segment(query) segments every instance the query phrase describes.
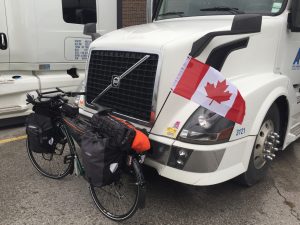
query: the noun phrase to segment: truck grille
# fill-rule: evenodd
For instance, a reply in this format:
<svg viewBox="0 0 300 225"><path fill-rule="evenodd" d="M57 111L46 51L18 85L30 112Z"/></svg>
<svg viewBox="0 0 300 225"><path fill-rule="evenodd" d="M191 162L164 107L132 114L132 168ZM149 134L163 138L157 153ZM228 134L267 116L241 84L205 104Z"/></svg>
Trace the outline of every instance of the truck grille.
<svg viewBox="0 0 300 225"><path fill-rule="evenodd" d="M126 116L135 118L143 121L150 122L151 118L153 93L158 62L158 55L153 54L118 51L105 51L93 50L91 55L88 74L87 89L87 103L90 104L107 86L111 84L113 75L120 75L132 66L147 54L151 56L146 61L121 80L119 87L111 89L102 96L97 104L106 107L112 108L115 112Z"/></svg>

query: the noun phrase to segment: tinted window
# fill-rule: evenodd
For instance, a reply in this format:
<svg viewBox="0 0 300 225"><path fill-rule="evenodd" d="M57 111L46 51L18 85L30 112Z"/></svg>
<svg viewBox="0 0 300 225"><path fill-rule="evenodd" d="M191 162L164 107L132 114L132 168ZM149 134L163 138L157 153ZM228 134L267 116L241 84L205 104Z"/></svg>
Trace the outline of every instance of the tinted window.
<svg viewBox="0 0 300 225"><path fill-rule="evenodd" d="M82 24L91 23L97 23L96 1L97 0L62 0L63 16L64 21L68 23Z"/></svg>

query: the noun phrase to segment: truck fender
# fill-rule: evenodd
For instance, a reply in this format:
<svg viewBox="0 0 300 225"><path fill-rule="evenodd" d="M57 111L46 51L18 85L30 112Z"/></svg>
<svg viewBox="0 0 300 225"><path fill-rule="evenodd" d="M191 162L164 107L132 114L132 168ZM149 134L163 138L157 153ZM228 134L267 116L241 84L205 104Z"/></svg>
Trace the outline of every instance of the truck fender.
<svg viewBox="0 0 300 225"><path fill-rule="evenodd" d="M287 97L288 95L288 91L286 87L281 86L276 88L265 98L265 99L259 108L260 109L257 114L256 118L253 120L253 124L251 129L249 135L257 135L264 119L266 115L271 107L279 97L283 96Z"/></svg>
<svg viewBox="0 0 300 225"><path fill-rule="evenodd" d="M243 124L236 124L234 129L230 140L232 141L249 136L256 136L258 133L262 123L268 111L272 105L279 97L283 96L287 97L290 96L289 79L285 76L280 75L276 74L256 74L252 76L244 76L234 81L240 92L244 98L246 103L246 112Z"/></svg>

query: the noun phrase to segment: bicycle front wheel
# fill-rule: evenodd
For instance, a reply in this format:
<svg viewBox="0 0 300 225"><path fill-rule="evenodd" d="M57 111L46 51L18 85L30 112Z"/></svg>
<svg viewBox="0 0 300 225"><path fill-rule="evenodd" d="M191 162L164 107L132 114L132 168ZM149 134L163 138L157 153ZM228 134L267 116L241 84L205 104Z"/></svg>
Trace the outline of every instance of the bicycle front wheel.
<svg viewBox="0 0 300 225"><path fill-rule="evenodd" d="M107 217L115 221L122 221L127 219L134 215L137 209L144 205L145 198L145 184L143 175L141 171L140 165L136 159L133 159L131 167L127 170L122 170L120 180L109 185L102 187L96 187L90 184L90 191L93 199L96 205L101 212Z"/></svg>
<svg viewBox="0 0 300 225"><path fill-rule="evenodd" d="M71 159L71 145L68 140L69 139L65 138L60 141L62 142L57 144L55 151L52 153L37 153L31 150L30 147L28 138L26 143L28 156L33 165L43 176L54 179L60 179L68 175L73 166L73 161L69 159ZM66 159L69 157L68 161Z"/></svg>

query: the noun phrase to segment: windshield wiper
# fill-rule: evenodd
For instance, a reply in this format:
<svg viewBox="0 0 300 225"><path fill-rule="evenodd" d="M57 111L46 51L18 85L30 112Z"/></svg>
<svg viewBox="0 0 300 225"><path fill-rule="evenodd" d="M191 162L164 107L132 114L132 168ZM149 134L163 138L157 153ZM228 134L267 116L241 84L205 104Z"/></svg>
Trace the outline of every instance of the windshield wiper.
<svg viewBox="0 0 300 225"><path fill-rule="evenodd" d="M236 14L242 14L246 13L242 11L237 8L225 7L210 7L212 8L208 8L200 9L200 11L223 11L232 12Z"/></svg>
<svg viewBox="0 0 300 225"><path fill-rule="evenodd" d="M173 11L175 12L168 12L161 14L157 15L160 16L166 16L173 15L177 15L181 17L183 17L181 16L185 13L183 12L177 12Z"/></svg>

